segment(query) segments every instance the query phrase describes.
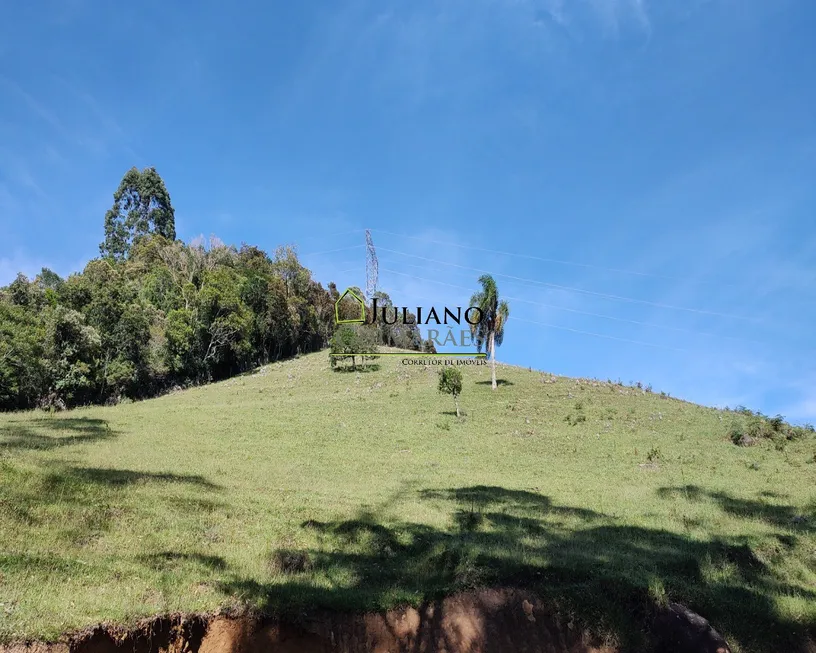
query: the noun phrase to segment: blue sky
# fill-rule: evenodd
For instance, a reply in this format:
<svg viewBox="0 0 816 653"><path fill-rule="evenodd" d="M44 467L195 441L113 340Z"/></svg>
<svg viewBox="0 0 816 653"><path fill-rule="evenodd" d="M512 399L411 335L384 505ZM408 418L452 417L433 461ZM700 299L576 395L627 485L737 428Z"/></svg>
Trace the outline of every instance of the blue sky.
<svg viewBox="0 0 816 653"><path fill-rule="evenodd" d="M815 4L807 0L427 0L290 3L201 1L194 6L151 0L135 3L56 0L32 3L4 3L0 11L0 284L46 265L65 276L95 257L111 195L128 167L154 165L166 181L176 210L179 238L215 234L227 243L296 244L305 262L322 282L364 285L363 228L371 228L380 255L380 283L399 304L465 304L481 269L493 272L513 311L499 360L563 374L644 382L683 398L713 405L743 405L803 421L816 421L816 183L816 87L813 83Z"/></svg>

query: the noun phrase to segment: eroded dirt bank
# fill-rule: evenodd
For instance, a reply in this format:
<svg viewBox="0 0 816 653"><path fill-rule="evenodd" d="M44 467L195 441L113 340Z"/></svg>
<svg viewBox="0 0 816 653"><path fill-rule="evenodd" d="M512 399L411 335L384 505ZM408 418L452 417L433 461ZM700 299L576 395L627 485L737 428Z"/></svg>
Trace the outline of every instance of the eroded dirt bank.
<svg viewBox="0 0 816 653"><path fill-rule="evenodd" d="M255 617L177 615L148 620L129 630L101 626L67 637L64 642L17 644L0 648L1 653L414 653L618 653L618 649L602 644L549 610L531 593L513 590L484 590L455 596L414 609L395 610L385 614L345 615L325 613L307 618L296 624ZM730 649L705 620L679 606L671 606L655 621L654 650L682 653L729 653Z"/></svg>

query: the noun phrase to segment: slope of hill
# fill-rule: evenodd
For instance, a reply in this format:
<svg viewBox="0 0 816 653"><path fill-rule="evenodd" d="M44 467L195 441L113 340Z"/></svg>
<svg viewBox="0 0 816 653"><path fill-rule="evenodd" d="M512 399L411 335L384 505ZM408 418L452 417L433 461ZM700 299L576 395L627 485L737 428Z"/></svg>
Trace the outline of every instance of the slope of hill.
<svg viewBox="0 0 816 653"><path fill-rule="evenodd" d="M103 621L125 622L156 613L206 611L249 605L269 613L287 613L314 606L355 611L389 608L480 586L524 585L552 601L561 611L623 645L636 645L649 604L678 599L703 615L741 651L769 651L801 646L816 626L816 456L814 437L762 439L752 448L733 445L728 427L745 416L697 406L619 384L556 377L530 370L501 366L499 390L491 392L488 367L464 366L463 419L456 419L452 399L437 392L437 366L405 365L398 356L378 359L378 368L360 372L331 371L325 352L266 366L252 374L142 402L59 413L21 413L0 415L0 640L46 638Z"/></svg>

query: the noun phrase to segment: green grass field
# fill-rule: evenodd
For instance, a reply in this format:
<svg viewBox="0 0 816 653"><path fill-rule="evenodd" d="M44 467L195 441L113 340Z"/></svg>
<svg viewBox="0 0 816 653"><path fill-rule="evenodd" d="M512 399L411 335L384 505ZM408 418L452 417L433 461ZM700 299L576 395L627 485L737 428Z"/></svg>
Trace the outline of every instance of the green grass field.
<svg viewBox="0 0 816 653"><path fill-rule="evenodd" d="M816 626L816 441L813 436L785 443L762 442L749 449L733 445L726 434L734 415L606 382L580 381L502 365L499 390L491 392L488 367L464 367L463 420L455 418L452 397L438 394L436 369L404 366L399 357L380 358L378 369L364 372L331 371L325 352L267 366L253 374L139 403L50 414L38 412L0 415L0 640L46 638L102 621L128 622L138 617L173 611L206 611L246 605L281 614L321 606L350 610L380 609L481 585L520 584L536 589L571 615L626 645L637 643L639 616L649 600L679 600L708 618L739 651L770 651L801 643Z"/></svg>

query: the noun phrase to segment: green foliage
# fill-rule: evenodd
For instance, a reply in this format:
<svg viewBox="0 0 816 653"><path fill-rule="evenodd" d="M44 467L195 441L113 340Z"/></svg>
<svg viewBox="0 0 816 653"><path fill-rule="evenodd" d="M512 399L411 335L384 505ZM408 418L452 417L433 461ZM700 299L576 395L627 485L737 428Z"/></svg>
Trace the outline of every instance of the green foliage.
<svg viewBox="0 0 816 653"><path fill-rule="evenodd" d="M470 306L480 307L481 319L477 324L471 326L478 352L484 346L488 355L494 356L494 348L501 345L503 341L504 327L509 317L509 306L506 301L499 299L499 292L495 280L489 275L482 275L479 279L481 289L471 297Z"/></svg>
<svg viewBox="0 0 816 653"><path fill-rule="evenodd" d="M461 371L453 367L446 367L439 371L439 377L438 390L443 393L450 394L457 398L461 394L462 388L462 375Z"/></svg>
<svg viewBox="0 0 816 653"><path fill-rule="evenodd" d="M437 377L396 357L383 357L377 377L326 373L325 351L271 364L257 373L136 404L88 408L51 417L40 412L0 415L0 600L8 609L0 620L0 640L54 639L99 623L132 622L168 609L190 614L248 607L273 615L320 609L365 612L430 602L478 582L490 587L523 584L563 615L574 615L578 635L584 622L619 650L651 650L632 642L653 602L677 601L710 619L736 652L805 651L813 625L816 570L813 565L816 471L813 436L789 442L783 454L765 440L753 450L740 450L719 438L730 422L719 411L639 393L625 395L591 384L580 392L593 428L570 427L562 417L575 409L574 380L561 377L544 386L540 374L508 365L506 393L492 393L482 367L459 365L472 409L466 430L451 415L451 396L437 392ZM655 445L663 454L652 470L638 468ZM631 407L637 417L663 411L661 423L628 417ZM617 418L604 430L599 416L615 411ZM24 311L25 329L40 316Z"/></svg>
<svg viewBox="0 0 816 653"><path fill-rule="evenodd" d="M299 263L292 249L279 250L273 259L257 248L244 247L239 251L212 240L209 250L200 245L187 246L158 235L141 236L126 258L111 257L90 261L83 272L63 280L46 269L32 282L21 275L8 287L0 290L0 409L30 408L39 405L60 407L147 397L170 387L225 378L273 360L325 347L334 330L332 297Z"/></svg>
<svg viewBox="0 0 816 653"><path fill-rule="evenodd" d="M293 247L279 247L272 258L257 247L242 245L240 251L211 236L207 247L201 238L188 246L175 240L174 212L165 184L154 168L127 171L114 196L114 206L105 214L105 240L100 246L102 258L90 261L82 272L63 279L45 267L32 283L21 273L7 288L0 288L0 410L30 408L38 405L60 407L147 397L174 386L221 379L280 358L317 350L326 345L334 332L334 300L339 296L333 283L327 292L300 263ZM364 351L375 351L375 338L366 331L360 343Z"/></svg>
<svg viewBox="0 0 816 653"><path fill-rule="evenodd" d="M583 423L587 421L587 417L584 413L579 411L574 414L571 413L566 416L564 421L568 423L571 426L575 426L578 424Z"/></svg>
<svg viewBox="0 0 816 653"><path fill-rule="evenodd" d="M739 407L733 411L734 416L727 429L727 436L733 443L738 444L744 435L755 440L772 440L778 450L784 449L785 442L804 438L815 431L811 425L798 426L787 423L782 415L777 415L773 417L769 417L758 412L754 412L744 407Z"/></svg>
<svg viewBox="0 0 816 653"><path fill-rule="evenodd" d="M51 290L58 291L64 282L59 275L47 268L42 268L40 273L35 280L38 285L44 290Z"/></svg>
<svg viewBox="0 0 816 653"><path fill-rule="evenodd" d="M353 324L343 324L338 327L330 341L330 363L332 368L336 368L338 364L351 361L352 369L356 370L358 359L364 367L369 360L375 359L378 351L376 331L371 327Z"/></svg>
<svg viewBox="0 0 816 653"><path fill-rule="evenodd" d="M19 273L15 279L8 287L8 296L11 303L17 306L27 307L31 305L33 301L33 293L30 287L29 281L25 275Z"/></svg>
<svg viewBox="0 0 816 653"><path fill-rule="evenodd" d="M471 296L470 307L479 307L481 318L479 322L471 325L471 331L478 351L481 352L483 345L491 360L492 389L497 389L495 358L495 348L502 345L504 334L504 328L509 316L509 304L504 300L500 300L496 282L491 275L486 274L479 277L480 290Z"/></svg>
<svg viewBox="0 0 816 653"><path fill-rule="evenodd" d="M146 168L141 171L134 167L125 174L114 196L114 204L105 216L105 240L100 245L100 253L105 257L122 258L127 256L134 245L142 238L149 234L157 234L171 241L176 237L175 230L174 213L169 194L162 179L154 168Z"/></svg>
<svg viewBox="0 0 816 653"><path fill-rule="evenodd" d="M415 350L421 350L425 345L422 340L419 330L416 324L416 316L409 311L403 312L402 307L395 307L391 298L386 292L376 291L373 297L377 303L377 325L379 343L386 346ZM372 301L372 306L366 308L367 315L373 315L374 310ZM385 308L385 320L382 312ZM353 289L357 293L360 289Z"/></svg>
<svg viewBox="0 0 816 653"><path fill-rule="evenodd" d="M46 380L44 358L45 322L42 314L0 299L0 407L33 406L44 395Z"/></svg>
<svg viewBox="0 0 816 653"><path fill-rule="evenodd" d="M79 312L59 305L48 317L46 324L45 358L48 383L48 392L41 402L56 407L86 403L92 400L100 358L101 339L99 333L92 326L85 324L85 317Z"/></svg>
<svg viewBox="0 0 816 653"><path fill-rule="evenodd" d="M727 433L728 437L734 444L738 444L745 433L744 430L743 424L739 421L735 419L731 423L728 428Z"/></svg>
<svg viewBox="0 0 816 653"><path fill-rule="evenodd" d="M460 414L458 403L458 398L462 391L462 374L459 369L447 366L440 369L439 374L438 390L442 393L449 394L453 396L456 409L456 414L458 418Z"/></svg>

